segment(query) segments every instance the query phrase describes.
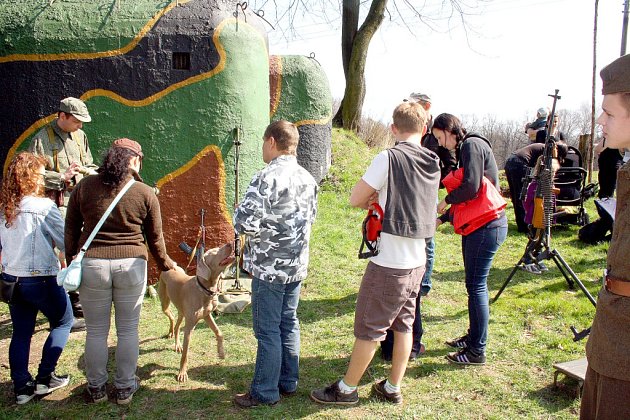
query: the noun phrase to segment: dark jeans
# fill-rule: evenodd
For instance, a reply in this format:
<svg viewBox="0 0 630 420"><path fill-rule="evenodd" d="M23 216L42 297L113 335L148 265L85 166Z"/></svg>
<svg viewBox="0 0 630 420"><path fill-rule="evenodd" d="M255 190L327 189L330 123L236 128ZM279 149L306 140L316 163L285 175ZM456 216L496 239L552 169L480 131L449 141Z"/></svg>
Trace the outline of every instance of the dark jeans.
<svg viewBox="0 0 630 420"><path fill-rule="evenodd" d="M623 158L618 149L613 149L607 148L600 153L598 159L598 164L599 170L598 175L599 189L598 198L612 197L616 188L616 183L617 171L623 164Z"/></svg>
<svg viewBox="0 0 630 420"><path fill-rule="evenodd" d="M41 311L48 320L51 329L42 349L42 355L36 379L42 379L54 372L59 358L67 342L73 321L72 310L68 296L64 289L56 284L56 276L40 276L38 277L20 277L16 292L18 295L14 303L9 306L13 327L12 336L9 348L9 362L15 391L19 390L25 386L27 382L33 379L28 369L31 339L34 331L38 312ZM16 277L3 273L4 280L15 281Z"/></svg>
<svg viewBox="0 0 630 420"><path fill-rule="evenodd" d="M494 256L500 246L506 238L507 232L507 220L504 215L502 218L489 223L466 236L462 236L462 249L465 271L465 282L468 295L469 328L468 345L475 354L485 353L488 332L489 312L489 304L487 280Z"/></svg>
<svg viewBox="0 0 630 420"><path fill-rule="evenodd" d="M434 263L435 247L435 242L434 237L426 238L426 258L425 273L422 280L421 287L421 295L424 296L428 295L428 294L432 288L432 275Z"/></svg>
<svg viewBox="0 0 630 420"><path fill-rule="evenodd" d="M250 394L259 401L265 403L273 403L279 401L279 391L292 392L297 389L299 370L300 331L297 311L301 286L301 282L295 282L284 284L270 283L253 277L252 282L252 312L254 333L258 343L254 375L250 389Z"/></svg>
<svg viewBox="0 0 630 420"><path fill-rule="evenodd" d="M524 160L512 154L507 160L505 164L505 173L509 187L511 199L513 205L517 227L519 232L528 232L527 224L525 221L525 211L521 197L521 192L524 184L523 179L527 174L529 168Z"/></svg>
<svg viewBox="0 0 630 420"><path fill-rule="evenodd" d="M412 333L413 339L412 344L411 355L419 356L424 331L423 327L421 311L421 296L426 296L432 288L432 280L431 278L433 270L435 250L435 242L433 237L426 239L426 260L425 271L421 285L421 293L418 294L416 301L416 307ZM381 354L388 359L393 355L394 334L390 328L387 332L386 339L380 342L381 350Z"/></svg>

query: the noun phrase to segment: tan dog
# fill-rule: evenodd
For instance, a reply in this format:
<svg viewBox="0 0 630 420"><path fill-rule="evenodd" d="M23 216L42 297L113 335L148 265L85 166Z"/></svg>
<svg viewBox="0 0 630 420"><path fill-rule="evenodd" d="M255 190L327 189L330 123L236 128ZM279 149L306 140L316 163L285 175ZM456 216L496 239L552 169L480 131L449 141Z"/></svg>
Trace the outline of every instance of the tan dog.
<svg viewBox="0 0 630 420"><path fill-rule="evenodd" d="M198 321L203 318L216 336L218 356L221 360L225 357L222 334L213 318L212 313L217 304L217 286L221 273L234 262L234 250L233 243L229 243L220 248L216 248L206 251L197 266L196 276L189 276L180 268L161 273L158 291L163 311L170 321L169 337L175 337L175 350L182 353L179 372L176 379L180 382L188 380L187 367L188 353L191 335ZM179 333L182 319L185 319L183 348L180 341ZM171 301L178 309L178 317L176 321L169 307Z"/></svg>

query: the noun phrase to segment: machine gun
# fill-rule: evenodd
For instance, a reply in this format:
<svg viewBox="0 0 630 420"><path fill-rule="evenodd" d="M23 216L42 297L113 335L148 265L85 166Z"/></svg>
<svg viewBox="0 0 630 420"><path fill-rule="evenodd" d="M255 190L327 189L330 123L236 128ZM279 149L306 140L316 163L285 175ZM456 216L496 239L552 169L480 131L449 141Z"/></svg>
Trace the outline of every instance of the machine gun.
<svg viewBox="0 0 630 420"><path fill-rule="evenodd" d="M553 135L556 123L555 116L557 100L561 98L558 94L559 90L556 89L554 94L548 96L554 98L550 120L548 124L543 155L538 167L533 176L533 181L537 182L534 203L534 211L532 221L532 232L530 232L524 254L516 264L506 280L494 297L493 302L497 300L515 274L526 260L539 262L552 259L565 278L569 288L573 288L576 283L592 304L596 306L596 301L558 251L550 248L551 240L551 227L553 222L555 202L553 181L554 177L553 159L557 157L556 139ZM587 334L583 332L576 335Z"/></svg>
<svg viewBox="0 0 630 420"><path fill-rule="evenodd" d="M196 256L196 261L198 264L199 259L203 258L205 252L206 242L205 244L206 231L204 219L205 219L205 209L202 208L200 211L201 221L198 232L197 238L194 247L190 247L185 241L181 242L178 247L186 254L189 258L187 265L185 268L185 272L188 273L188 271L191 266L192 261Z"/></svg>

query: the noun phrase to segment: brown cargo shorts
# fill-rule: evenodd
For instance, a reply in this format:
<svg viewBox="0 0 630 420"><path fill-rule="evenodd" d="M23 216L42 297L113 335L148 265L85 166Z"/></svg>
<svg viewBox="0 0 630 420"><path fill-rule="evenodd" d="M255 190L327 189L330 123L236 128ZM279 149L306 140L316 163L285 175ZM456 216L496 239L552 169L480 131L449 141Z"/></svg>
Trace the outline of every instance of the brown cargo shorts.
<svg viewBox="0 0 630 420"><path fill-rule="evenodd" d="M386 331L391 328L394 332L411 333L415 315L416 302L425 268L424 266L411 269L398 269L383 267L369 261L360 286L355 313L354 334L357 339L369 341L381 341L385 339Z"/></svg>

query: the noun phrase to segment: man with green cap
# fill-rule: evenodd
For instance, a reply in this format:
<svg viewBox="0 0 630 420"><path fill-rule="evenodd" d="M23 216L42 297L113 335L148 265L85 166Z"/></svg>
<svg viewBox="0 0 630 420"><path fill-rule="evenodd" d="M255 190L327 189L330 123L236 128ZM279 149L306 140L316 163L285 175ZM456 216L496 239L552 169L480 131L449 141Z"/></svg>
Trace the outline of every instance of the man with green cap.
<svg viewBox="0 0 630 420"><path fill-rule="evenodd" d="M34 154L44 156L47 161L44 179L45 181L46 194L57 203L62 214L65 219L66 208L71 192L83 176L94 173L97 167L94 163L86 134L81 130L83 123L92 121L87 108L84 102L77 98L69 97L62 100L59 105L57 118L42 128L34 137L28 149ZM83 316L77 292L69 293L75 318ZM84 321L75 319L73 331L86 328Z"/></svg>
<svg viewBox="0 0 630 420"><path fill-rule="evenodd" d="M604 285L598 296L596 312L586 350L588 364L582 396L580 419L630 419L630 205L630 163L626 163L617 171L617 204L612 237L607 256L607 266ZM596 122L601 125L606 146L616 149L630 148L630 55L624 55L601 70L604 98L602 104L603 111Z"/></svg>
<svg viewBox="0 0 630 420"><path fill-rule="evenodd" d="M58 110L57 118L45 126L36 134L31 143L29 150L35 154L44 156L48 161L45 173L45 185L47 194L57 201L63 216L72 190L84 175L93 173L97 168L93 161L86 134L81 130L83 123L90 122L91 118L84 102L77 98L69 97L61 100Z"/></svg>

